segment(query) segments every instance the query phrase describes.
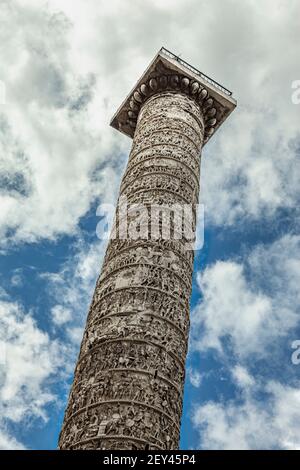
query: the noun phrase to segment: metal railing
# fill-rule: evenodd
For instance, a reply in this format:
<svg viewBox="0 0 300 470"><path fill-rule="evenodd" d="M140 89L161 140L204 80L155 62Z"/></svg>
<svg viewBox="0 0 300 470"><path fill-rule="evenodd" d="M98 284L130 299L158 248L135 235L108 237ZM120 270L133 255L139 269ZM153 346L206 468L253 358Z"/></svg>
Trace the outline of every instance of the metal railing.
<svg viewBox="0 0 300 470"><path fill-rule="evenodd" d="M195 74L199 76L206 81L212 85L216 88L220 90L227 95L230 96L232 95L232 92L227 89L223 86L194 67L185 61L168 50L166 48L162 47L159 52L162 52L166 55L177 61L182 65L190 70Z"/></svg>

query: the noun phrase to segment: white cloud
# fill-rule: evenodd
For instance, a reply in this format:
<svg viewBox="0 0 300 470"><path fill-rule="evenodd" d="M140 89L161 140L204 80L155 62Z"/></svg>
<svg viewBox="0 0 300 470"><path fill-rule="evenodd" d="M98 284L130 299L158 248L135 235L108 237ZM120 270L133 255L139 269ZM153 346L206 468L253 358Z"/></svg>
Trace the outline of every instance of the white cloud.
<svg viewBox="0 0 300 470"><path fill-rule="evenodd" d="M231 261L219 261L207 268L202 274L198 274L198 281L204 297L192 314L193 322L192 334L194 339L191 345L196 349L204 350L210 348L216 349L222 354L225 339L229 340L235 354L243 358L250 354L255 354L261 357L265 356L274 342L287 335L299 322L299 295L298 288L300 281L299 261L300 257L300 238L296 236L286 236L268 246L257 246L243 264Z"/></svg>
<svg viewBox="0 0 300 470"><path fill-rule="evenodd" d="M31 421L35 419L47 420L46 406L55 400L56 396L51 392L51 378L61 376L68 371L68 360L69 354L68 347L62 344L57 340L51 340L48 334L40 329L30 313L24 312L21 306L8 300L7 295L4 299L0 298L0 340L4 353L0 369L0 408L1 412L0 427L0 448L20 448L24 446L9 434L10 422L24 424L29 417Z"/></svg>
<svg viewBox="0 0 300 470"><path fill-rule="evenodd" d="M268 384L268 390L275 398L273 405L274 407L273 412L274 426L280 430L282 447L289 450L300 450L299 422L300 418L300 392L299 387L288 387L278 383L274 382Z"/></svg>
<svg viewBox="0 0 300 470"><path fill-rule="evenodd" d="M23 444L18 441L13 437L10 436L6 431L4 432L0 430L0 450L26 450L26 448Z"/></svg>
<svg viewBox="0 0 300 470"><path fill-rule="evenodd" d="M187 377L193 387L198 388L200 387L202 379L201 375L198 370L195 369L191 367L190 366L187 370Z"/></svg>
<svg viewBox="0 0 300 470"><path fill-rule="evenodd" d="M263 401L258 398L253 391L254 379L245 368L242 372L240 368L232 372L237 386L241 388L244 393L242 399L237 400L233 399L223 402L209 402L194 409L193 422L201 437L201 447L205 449L231 450L286 449L293 450L300 449L299 427L300 411L300 395L299 388L283 385L277 382L257 383L260 391L264 393L265 397Z"/></svg>
<svg viewBox="0 0 300 470"><path fill-rule="evenodd" d="M72 343L73 343L77 346L79 345L82 339L83 329L82 327L69 327L67 330L67 334Z"/></svg>
<svg viewBox="0 0 300 470"><path fill-rule="evenodd" d="M252 272L256 279L256 283L262 286L271 295L275 295L277 300L282 308L284 313L284 308L294 308L299 314L300 296L299 288L300 276L300 236L287 234L268 245L257 245L249 257L249 265Z"/></svg>
<svg viewBox="0 0 300 470"><path fill-rule="evenodd" d="M231 381L229 385L234 386L235 391L227 399L220 394L216 400L195 406L192 420L199 434L201 448L214 449L300 449L299 433L300 397L297 371L285 349L290 348L291 339L297 337L297 327L299 323L300 245L300 237L295 235L286 235L268 245L258 245L243 259L243 263L234 261L218 262L207 268L199 278L203 298L193 313L193 325L191 329L193 337L192 350L208 351L212 348L220 354L223 366L230 372Z"/></svg>
<svg viewBox="0 0 300 470"><path fill-rule="evenodd" d="M36 419L43 423L48 420L47 408L50 403L57 402L58 397L52 390L53 381L63 387L65 378L69 376L73 368L82 334L84 320L87 313L97 275L99 271L103 254L104 246L100 241L88 245L82 242L78 242L77 251L62 267L58 273L47 273L41 276L47 281L47 291L50 299L57 302L49 312L54 328L51 334L40 329L36 321L30 312L26 312L20 304L14 303L3 289L0 290L0 440L0 448L17 449L24 447L11 430L10 423L14 423L24 427L29 420L32 424ZM57 327L59 327L64 340L57 339ZM34 425L38 427L41 424L37 421Z"/></svg>
<svg viewBox="0 0 300 470"><path fill-rule="evenodd" d="M9 242L33 242L41 238L56 239L60 234L78 234L78 222L97 198L113 201L130 141L109 128L108 123L113 113L159 48L164 45L233 90L239 107L205 149L202 164L202 200L206 207L206 220L222 225L273 215L279 207L293 207L299 196L299 150L297 145L299 108L291 103L291 82L298 78L299 36L299 1L263 0L258 4L252 1L214 0L207 2L179 0L175 3L140 0L129 2L113 1L2 0L0 6L1 31L0 76L6 87L6 104L0 106L0 241L5 246ZM219 262L207 269L200 279L204 299L196 314L193 332L201 334L194 344L199 349L214 348L222 352L225 338L229 338L236 354L244 360L251 353L265 354L272 341L286 335L297 322L295 305L299 304L299 241L297 237L287 237L268 247L257 248L243 264L235 261ZM18 361L13 363L10 354L3 392L6 419L21 420L28 414L45 418L44 406L54 398L43 385L59 366L54 342L37 325L31 316L7 298L1 300L1 320L10 333L3 338ZM294 404L298 401L293 389L287 387L283 391L277 383L270 391L276 415L260 407L250 394L241 405L207 404L203 416L207 423L207 441L209 445L235 446L236 439L242 447L261 445L271 446L275 442L283 442L277 415L292 432L286 439L285 447L296 445L292 422L292 413L282 406L285 392ZM103 251L103 245L79 246L76 257L66 263L60 272L47 274L55 304L52 312L54 327L63 320L67 339L78 343ZM231 372L234 380L252 393L251 377L242 365ZM0 437L0 446L22 446L4 430ZM193 370L192 379L198 385L198 372Z"/></svg>
<svg viewBox="0 0 300 470"><path fill-rule="evenodd" d="M273 443L273 435L271 434L272 428L268 414L262 409L258 409L249 403L238 406L230 403L222 404L212 402L198 408L193 418L194 425L198 428L201 435L201 448L206 449L229 450L263 449L270 448Z"/></svg>
<svg viewBox="0 0 300 470"><path fill-rule="evenodd" d="M54 323L59 326L63 325L71 320L72 316L70 309L65 308L60 305L57 305L51 309L51 313L52 317Z"/></svg>
<svg viewBox="0 0 300 470"><path fill-rule="evenodd" d="M232 89L238 100L238 108L204 152L202 175L202 200L206 205L208 220L221 224L234 222L241 217L259 217L263 214L272 215L278 207L292 206L299 193L296 175L300 173L296 149L290 142L298 136L299 107L291 104L291 83L298 75L297 58L299 54L298 29L299 3L294 1L287 2L263 0L258 8L251 0L238 4L231 0L222 1L222 15L219 0L206 3L194 0L173 2L171 8L166 4L159 6L151 1L143 1L143 11L139 7L139 1L128 3L113 1L108 4L104 2L90 2L91 10L85 9L79 1L76 7L55 0L51 4L63 9L74 25L76 44L72 52L77 61L86 50L85 44L89 44L89 55L83 59L91 68L95 67L93 56L101 57L101 74L112 80L118 75L117 83L112 94L108 87L109 102L117 106L158 49L164 45ZM95 35L93 42L94 26L106 36L105 41ZM123 21L124 14L127 20L125 25ZM84 32L79 33L79 25ZM108 29L107 24L114 26Z"/></svg>
<svg viewBox="0 0 300 470"><path fill-rule="evenodd" d="M52 319L54 324L63 327L62 333L66 333L67 338L77 347L81 340L84 323L91 300L97 277L99 274L106 243L102 241L98 240L88 245L82 241L78 242L77 251L66 262L57 273L45 273L40 276L48 281L47 289L50 297L58 303L52 308Z"/></svg>
<svg viewBox="0 0 300 470"><path fill-rule="evenodd" d="M251 376L246 368L240 365L238 365L233 368L232 373L233 378L235 382L236 382L238 386L244 389L251 388L255 385L255 381L253 377Z"/></svg>
<svg viewBox="0 0 300 470"><path fill-rule="evenodd" d="M299 3L263 0L258 7L250 0L238 4L230 0L222 0L222 15L219 0L204 3L193 0L172 2L172 8L150 1L125 2L114 0L108 3L96 0L71 2L58 0L40 1L2 0L0 10L2 28L0 39L5 46L1 51L0 79L6 84L7 104L1 106L0 133L0 232L3 245L9 237L14 241L33 241L40 238L54 238L63 233L75 233L78 221L87 211L95 198L101 197L106 199L115 195L107 181L119 180L125 157L120 158L120 150L128 150L130 141L107 126L111 116L161 45L166 46L232 89L240 104L228 122L206 148L202 172L202 200L206 205L207 220L220 224L233 223L239 218L274 214L278 207L291 207L299 196L298 180L300 172L297 148L293 141L298 135L299 107L291 103L291 82L298 78L298 62L299 50L298 31ZM95 173L97 165L102 165L102 170Z"/></svg>
<svg viewBox="0 0 300 470"><path fill-rule="evenodd" d="M97 87L95 75L81 68L80 64L71 61L69 44L72 27L68 18L61 13L54 13L43 4L3 1L0 7L1 25L1 44L5 41L6 47L1 49L0 55L1 61L0 74L7 87L7 103L0 108L0 234L3 245L9 236L14 241L34 241L40 238L54 238L63 233L76 233L79 218L85 214L93 201L101 196L107 200L111 197L116 172L112 165L118 166L118 147L113 144L115 134L108 127L109 115L105 102L106 96L98 90L97 111L88 108ZM109 166L104 166L110 156ZM15 35L7 34L14 29ZM107 131L103 133L104 121Z"/></svg>

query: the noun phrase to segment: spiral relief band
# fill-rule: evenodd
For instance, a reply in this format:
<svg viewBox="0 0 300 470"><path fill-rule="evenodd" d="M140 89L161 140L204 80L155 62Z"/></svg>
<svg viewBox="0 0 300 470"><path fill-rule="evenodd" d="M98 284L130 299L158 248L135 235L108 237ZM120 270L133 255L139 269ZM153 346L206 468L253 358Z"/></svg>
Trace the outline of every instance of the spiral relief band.
<svg viewBox="0 0 300 470"><path fill-rule="evenodd" d="M233 106L233 98L227 97L218 101L216 93L183 69L181 74L178 66L160 52L157 57L114 117L112 125L133 138L132 148L120 188L119 203L125 199L129 206L145 208L146 216L139 224L140 230L154 227L156 236L151 238L152 232L142 239L120 237L123 217L130 222L138 217L138 212L130 211L115 221L113 231L116 235L109 240L101 273L95 287L59 441L60 449L177 449L179 444L182 404L189 326L189 305L192 282L193 255L186 234L179 238L181 228L180 207L186 205L191 208L187 225L194 230L196 226L196 207L199 195L200 163L201 149L229 111L227 100ZM163 216L159 209L154 221L149 207L159 208L167 207L172 213L169 238L165 238L162 229Z"/></svg>

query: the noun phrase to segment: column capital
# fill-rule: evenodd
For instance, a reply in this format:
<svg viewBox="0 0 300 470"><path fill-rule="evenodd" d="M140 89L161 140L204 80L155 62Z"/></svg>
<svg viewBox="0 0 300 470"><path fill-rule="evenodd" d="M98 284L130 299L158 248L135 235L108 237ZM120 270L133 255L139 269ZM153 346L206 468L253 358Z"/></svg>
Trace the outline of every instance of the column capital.
<svg viewBox="0 0 300 470"><path fill-rule="evenodd" d="M161 48L129 94L123 102L111 120L111 126L128 136L133 138L140 109L144 102L150 97L158 93L166 91L185 94L198 103L204 115L205 128L204 145L208 141L215 132L227 118L236 106L236 100L232 97L232 93L224 87L187 63L164 48Z"/></svg>

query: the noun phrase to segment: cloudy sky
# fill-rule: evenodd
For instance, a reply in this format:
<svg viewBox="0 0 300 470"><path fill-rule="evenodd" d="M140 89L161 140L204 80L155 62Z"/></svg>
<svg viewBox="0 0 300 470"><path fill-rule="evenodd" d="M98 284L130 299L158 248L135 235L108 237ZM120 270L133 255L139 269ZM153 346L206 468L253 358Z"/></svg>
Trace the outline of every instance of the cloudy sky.
<svg viewBox="0 0 300 470"><path fill-rule="evenodd" d="M108 126L115 110L161 46L166 47L233 91L239 105L230 118L204 148L202 161L201 200L205 207L205 245L196 255L192 302L192 327L188 362L181 444L183 449L300 449L300 366L292 363L292 343L300 338L300 210L300 146L299 123L300 105L292 102L293 82L300 80L299 1L291 0L61 0L0 0L0 360L0 449L55 449L87 310L106 245L96 237L97 207L100 202L114 202L130 146L130 140Z"/></svg>

